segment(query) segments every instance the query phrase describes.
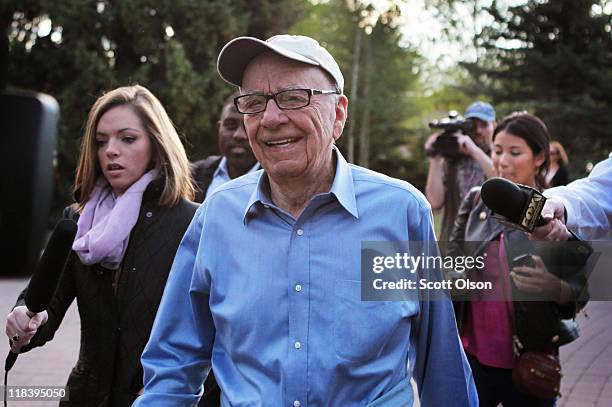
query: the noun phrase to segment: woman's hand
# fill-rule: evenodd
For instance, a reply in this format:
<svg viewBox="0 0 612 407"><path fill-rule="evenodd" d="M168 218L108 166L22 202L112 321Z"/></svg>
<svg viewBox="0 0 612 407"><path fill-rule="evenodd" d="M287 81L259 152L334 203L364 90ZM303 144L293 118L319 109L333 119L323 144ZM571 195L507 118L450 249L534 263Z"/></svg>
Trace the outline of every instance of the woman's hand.
<svg viewBox="0 0 612 407"><path fill-rule="evenodd" d="M569 302L570 290L567 283L548 271L540 256L532 255L536 267L519 266L512 269L510 275L517 288L523 291L533 293L549 293L553 295L557 302L562 304Z"/></svg>
<svg viewBox="0 0 612 407"><path fill-rule="evenodd" d="M32 316L31 319L27 312L27 307L23 306L16 307L8 314L6 323L5 332L6 334L13 342L19 348L28 344L37 331L39 327L45 324L48 319L47 311L43 311Z"/></svg>

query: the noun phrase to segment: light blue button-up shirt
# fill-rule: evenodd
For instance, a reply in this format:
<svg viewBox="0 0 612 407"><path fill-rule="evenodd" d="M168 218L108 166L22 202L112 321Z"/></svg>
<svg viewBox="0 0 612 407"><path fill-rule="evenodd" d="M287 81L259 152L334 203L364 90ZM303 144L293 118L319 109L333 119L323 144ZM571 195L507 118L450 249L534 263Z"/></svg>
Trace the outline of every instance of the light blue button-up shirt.
<svg viewBox="0 0 612 407"><path fill-rule="evenodd" d="M422 194L409 184L347 163L336 149L337 168L331 191L314 197L297 220L272 203L267 175L261 170L223 185L205 201L196 214L180 245L148 343L142 357L145 374L145 394L137 399L135 406L190 406L198 401L203 381L212 366L221 389L223 406L366 406L412 406L413 396L409 381L412 375L416 381L422 406L475 406L478 402L472 376L460 343L450 301L360 301L360 249L362 241L435 241L431 211Z"/></svg>

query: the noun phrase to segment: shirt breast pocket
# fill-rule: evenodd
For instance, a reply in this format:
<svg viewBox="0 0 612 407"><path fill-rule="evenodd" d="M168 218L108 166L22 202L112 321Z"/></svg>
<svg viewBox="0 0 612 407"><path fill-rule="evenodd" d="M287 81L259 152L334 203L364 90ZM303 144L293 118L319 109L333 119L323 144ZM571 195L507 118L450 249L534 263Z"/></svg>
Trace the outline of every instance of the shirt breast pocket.
<svg viewBox="0 0 612 407"><path fill-rule="evenodd" d="M354 362L361 362L376 358L382 354L387 343L402 334L402 325L406 330L406 342L408 341L409 329L408 322L404 319L406 311L405 303L388 301L361 301L361 282L350 280L336 280L335 284L334 303L333 307L334 311L333 334L335 352L339 358Z"/></svg>

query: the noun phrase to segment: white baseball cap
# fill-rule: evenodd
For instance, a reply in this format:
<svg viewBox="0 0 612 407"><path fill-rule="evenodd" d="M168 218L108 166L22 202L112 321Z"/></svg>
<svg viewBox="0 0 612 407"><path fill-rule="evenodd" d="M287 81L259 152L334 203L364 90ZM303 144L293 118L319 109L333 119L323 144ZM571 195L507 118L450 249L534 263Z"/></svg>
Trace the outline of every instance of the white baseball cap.
<svg viewBox="0 0 612 407"><path fill-rule="evenodd" d="M344 85L344 78L337 63L328 51L315 40L307 36L295 35L276 35L264 41L253 37L238 37L227 43L220 52L217 63L217 69L222 79L235 86L241 86L243 74L247 66L254 58L267 51L272 51L284 57L308 64L320 67L331 75L342 93Z"/></svg>

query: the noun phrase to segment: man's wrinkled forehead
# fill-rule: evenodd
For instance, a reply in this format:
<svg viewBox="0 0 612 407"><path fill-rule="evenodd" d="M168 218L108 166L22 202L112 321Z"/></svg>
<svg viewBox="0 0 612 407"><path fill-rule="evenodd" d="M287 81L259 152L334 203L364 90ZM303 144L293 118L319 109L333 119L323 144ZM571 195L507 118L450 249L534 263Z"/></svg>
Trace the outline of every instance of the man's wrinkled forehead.
<svg viewBox="0 0 612 407"><path fill-rule="evenodd" d="M248 91L277 91L285 89L306 88L316 88L320 87L329 88L333 88L334 81L329 74L319 67L286 58L275 53L270 52L266 52L252 60L245 69L242 82L241 93Z"/></svg>

